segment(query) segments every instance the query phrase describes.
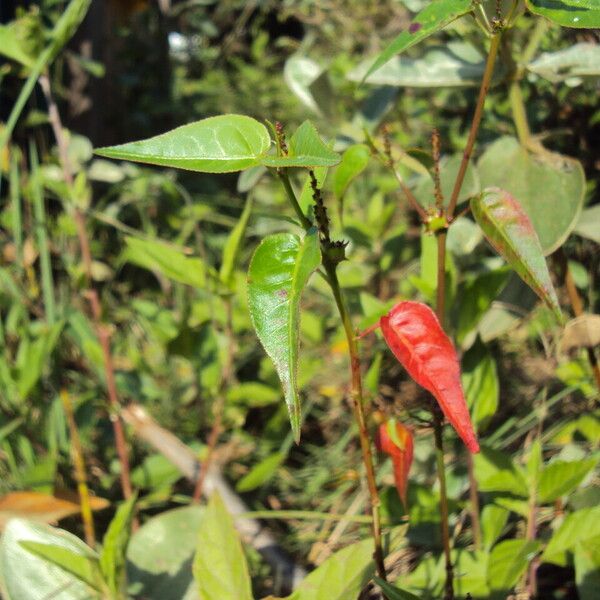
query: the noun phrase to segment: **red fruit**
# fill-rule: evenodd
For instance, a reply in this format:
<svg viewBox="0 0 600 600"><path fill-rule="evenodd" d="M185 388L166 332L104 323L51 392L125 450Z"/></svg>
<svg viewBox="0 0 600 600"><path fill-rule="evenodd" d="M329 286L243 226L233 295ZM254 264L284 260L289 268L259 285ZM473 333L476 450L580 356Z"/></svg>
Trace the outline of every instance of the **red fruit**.
<svg viewBox="0 0 600 600"><path fill-rule="evenodd" d="M436 399L445 416L472 453L479 453L479 445L473 428L461 385L460 368L456 351L451 341L442 328L434 312L425 304L406 300L394 306L389 313L380 319L380 324L385 340L395 356L415 381L430 392Z"/></svg>
<svg viewBox="0 0 600 600"><path fill-rule="evenodd" d="M377 448L391 457L394 468L394 476L396 488L406 510L408 509L407 498L408 477L413 458L413 437L411 431L405 426L394 419L390 419L385 423L380 424L375 440Z"/></svg>

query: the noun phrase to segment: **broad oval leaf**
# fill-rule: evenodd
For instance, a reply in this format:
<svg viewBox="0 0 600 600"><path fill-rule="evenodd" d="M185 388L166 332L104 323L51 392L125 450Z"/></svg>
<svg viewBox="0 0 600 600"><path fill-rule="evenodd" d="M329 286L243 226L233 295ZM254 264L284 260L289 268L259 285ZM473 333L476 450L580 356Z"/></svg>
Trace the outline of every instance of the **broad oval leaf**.
<svg viewBox="0 0 600 600"><path fill-rule="evenodd" d="M341 159L339 154L330 149L322 140L313 124L307 120L296 130L289 140L288 145L288 154L285 156L266 156L262 158L262 164L269 167L300 167L309 168L335 166Z"/></svg>
<svg viewBox="0 0 600 600"><path fill-rule="evenodd" d="M300 321L299 309L301 294L311 274L321 264L321 254L318 233L314 228L301 240L295 235L284 233L271 235L264 239L256 250L251 261L248 274L248 301L251 318L260 341L268 354L273 361L282 384L295 440L299 441L301 416L297 377Z"/></svg>
<svg viewBox="0 0 600 600"><path fill-rule="evenodd" d="M539 503L549 503L574 490L595 466L598 462L598 458L590 458L578 461L554 461L543 468L539 481L538 493Z"/></svg>
<svg viewBox="0 0 600 600"><path fill-rule="evenodd" d="M193 572L199 594L200 600L214 600L218 598L225 600L253 600L251 581L246 560L238 534L234 526L233 520L219 495L215 493L211 498L199 526L197 548L193 564Z"/></svg>
<svg viewBox="0 0 600 600"><path fill-rule="evenodd" d="M600 3L596 0L526 0L528 9L534 13L544 17L564 27L581 28L600 28Z"/></svg>
<svg viewBox="0 0 600 600"><path fill-rule="evenodd" d="M395 55L400 53L415 45L441 29L453 21L471 10L471 0L438 0L427 5L412 21L408 28L397 36L377 58L365 75L365 79L368 79L369 75L377 70L391 59Z"/></svg>
<svg viewBox="0 0 600 600"><path fill-rule="evenodd" d="M482 189L489 187L498 187L504 189L516 198L527 213L537 233L545 255L549 255L562 245L576 226L582 210L586 185L583 167L578 161L566 156L546 151L540 152L532 152L523 147L514 137L502 137L491 144L486 150L477 164Z"/></svg>
<svg viewBox="0 0 600 600"><path fill-rule="evenodd" d="M127 548L127 568L128 582L133 585L141 585L139 596L151 600L198 600L198 595L190 567L198 539L198 532L205 515L205 508L194 505L164 512L150 519L134 533Z"/></svg>
<svg viewBox="0 0 600 600"><path fill-rule="evenodd" d="M269 133L263 124L248 116L231 114L212 117L182 126L163 134L148 139L95 150L96 154L110 158L127 160L208 173L220 173L240 171L259 164L271 145Z"/></svg>
<svg viewBox="0 0 600 600"><path fill-rule="evenodd" d="M471 207L474 217L481 227L487 239L494 248L511 266L523 280L554 312L558 319L562 320L561 311L537 234L527 214L516 200L507 192L498 188L488 188L480 195L471 200Z"/></svg>
<svg viewBox="0 0 600 600"><path fill-rule="evenodd" d="M13 519L7 525L0 542L0 582L2 597L6 600L38 600L42 598L59 597L63 600L88 600L101 597L96 592L77 577L58 566L32 553L23 546L21 542L33 542L61 547L83 557L88 557L93 552L81 540L66 531L46 525L21 519Z"/></svg>

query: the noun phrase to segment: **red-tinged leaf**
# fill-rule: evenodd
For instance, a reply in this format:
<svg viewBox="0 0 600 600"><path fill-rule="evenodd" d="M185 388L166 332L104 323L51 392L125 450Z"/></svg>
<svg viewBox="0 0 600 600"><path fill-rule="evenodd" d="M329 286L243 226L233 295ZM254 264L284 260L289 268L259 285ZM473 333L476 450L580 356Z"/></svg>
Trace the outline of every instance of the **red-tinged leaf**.
<svg viewBox="0 0 600 600"><path fill-rule="evenodd" d="M389 455L393 463L394 471L394 476L396 488L406 510L408 509L407 499L408 477L413 458L413 437L411 431L402 424L394 419L390 419L386 423L382 423L379 427L376 437L376 445L379 450Z"/></svg>
<svg viewBox="0 0 600 600"><path fill-rule="evenodd" d="M456 351L451 341L442 328L434 312L426 305L418 302L407 301L398 303L386 316L381 318L380 323L385 340L396 357L415 381L430 392L436 399L447 419L473 454L480 450L472 424L462 388L459 363Z"/></svg>
<svg viewBox="0 0 600 600"><path fill-rule="evenodd" d="M561 309L550 276L538 236L527 214L516 199L507 192L498 188L487 188L477 197L471 199L471 208L475 218L491 246L504 258L523 280L553 311L559 320L562 320Z"/></svg>

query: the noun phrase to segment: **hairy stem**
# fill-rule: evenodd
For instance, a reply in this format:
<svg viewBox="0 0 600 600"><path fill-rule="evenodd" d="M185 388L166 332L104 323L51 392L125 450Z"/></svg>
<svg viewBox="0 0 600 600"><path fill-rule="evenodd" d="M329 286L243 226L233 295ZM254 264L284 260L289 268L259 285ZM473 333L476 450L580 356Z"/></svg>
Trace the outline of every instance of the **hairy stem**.
<svg viewBox="0 0 600 600"><path fill-rule="evenodd" d="M114 374L114 369L110 345L110 331L102 322L102 310L97 292L92 283L92 258L84 213L75 205L74 212L74 217L87 286L85 293L90 306L90 310L103 355L104 369L110 409L110 418L113 428L117 453L120 465L120 478L122 491L125 498L129 498L132 492L128 451L123 425L119 415L120 405ZM47 103L49 118L58 148L60 161L65 181L69 189L73 190L73 180L68 153L67 143L64 135L59 111L52 94L49 77L47 73L40 76L39 81Z"/></svg>
<svg viewBox="0 0 600 600"><path fill-rule="evenodd" d="M501 35L500 33L495 33L491 38L490 48L488 54L485 69L480 87L479 94L468 138L457 177L454 186L447 210L447 217L449 221L451 220L457 205L458 199L466 173L468 165L473 149L480 123L486 98L489 88L498 51Z"/></svg>
<svg viewBox="0 0 600 600"><path fill-rule="evenodd" d="M374 558L379 575L382 579L387 580L384 562L381 531L381 523L379 510L380 502L376 482L371 449L371 443L366 423L360 362L358 347L349 312L346 305L339 282L335 266L324 256L324 265L343 325L347 340L350 358L351 378L351 395L355 419L358 426L362 457L365 467L372 514L372 532L375 547Z"/></svg>
<svg viewBox="0 0 600 600"><path fill-rule="evenodd" d="M76 424L70 395L66 389L60 390L60 396L65 413L71 442L71 452L80 503L80 508L84 530L84 534L86 542L90 547L94 548L96 543L95 532L85 468L85 462L78 429Z"/></svg>

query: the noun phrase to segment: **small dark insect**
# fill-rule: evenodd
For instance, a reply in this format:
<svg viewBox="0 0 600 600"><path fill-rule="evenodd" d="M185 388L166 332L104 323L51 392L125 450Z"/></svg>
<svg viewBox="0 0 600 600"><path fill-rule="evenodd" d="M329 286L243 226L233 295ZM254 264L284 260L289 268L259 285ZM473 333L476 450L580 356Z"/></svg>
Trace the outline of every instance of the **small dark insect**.
<svg viewBox="0 0 600 600"><path fill-rule="evenodd" d="M413 34L420 30L422 28L422 24L418 23L412 23L409 27L409 33Z"/></svg>

